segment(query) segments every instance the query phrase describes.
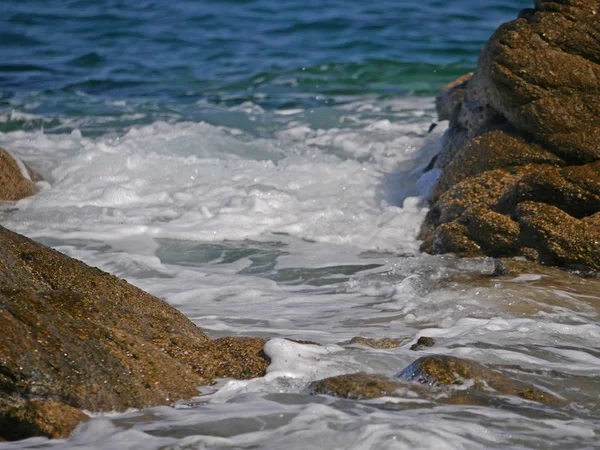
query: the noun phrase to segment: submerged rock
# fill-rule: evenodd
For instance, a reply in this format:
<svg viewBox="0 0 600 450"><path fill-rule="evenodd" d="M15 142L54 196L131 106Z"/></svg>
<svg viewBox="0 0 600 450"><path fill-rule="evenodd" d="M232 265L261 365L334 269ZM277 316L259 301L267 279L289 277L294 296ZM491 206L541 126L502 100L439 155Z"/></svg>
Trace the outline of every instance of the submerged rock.
<svg viewBox="0 0 600 450"><path fill-rule="evenodd" d="M311 392L314 394L321 394L357 400L365 400L387 396L395 396L398 389L403 385L383 375L375 374L367 374L363 372L356 373L338 376L328 378L314 382L311 386Z"/></svg>
<svg viewBox="0 0 600 450"><path fill-rule="evenodd" d="M359 373L337 376L317 381L311 384L310 391L314 394L322 394L357 400L367 400L382 397L398 397L407 398L419 406L422 400L454 404L482 404L489 403L499 396L517 396L527 400L561 407L565 402L552 394L530 384L511 379L499 371L491 369L473 361L449 356L434 355L418 359L398 374L392 379L383 375ZM448 386L460 387L460 389L444 389Z"/></svg>
<svg viewBox="0 0 600 450"><path fill-rule="evenodd" d="M565 403L553 395L532 385L511 379L499 371L493 370L473 361L455 357L438 355L424 357L417 360L396 375L395 378L432 386L463 385L468 381L472 381L471 389L504 395L514 395L525 399L548 404L560 405Z"/></svg>
<svg viewBox="0 0 600 450"><path fill-rule="evenodd" d="M0 328L4 336L0 343L0 396L4 409L21 408L23 400L45 400L91 411L120 411L172 403L177 400L190 398L198 393L197 387L209 383L213 377L232 377L247 378L264 374L268 363L262 351L265 340L254 338L224 338L213 341L181 313L163 301L144 292L125 281L75 260L0 226Z"/></svg>
<svg viewBox="0 0 600 450"><path fill-rule="evenodd" d="M352 344L358 344L366 346L371 348L378 349L389 349L396 348L403 344L407 339L383 338L377 339L371 338L367 338L360 336L355 336L347 343Z"/></svg>
<svg viewBox="0 0 600 450"><path fill-rule="evenodd" d="M539 263L563 267L600 269L600 119L600 23L597 18L598 2L594 0L569 0L559 2L539 0L535 9L524 10L518 19L500 26L483 50L474 74L460 78L443 89L437 99L439 119L450 119L450 126L445 136L442 150L432 166L442 170L432 194L430 211L421 230L422 250L432 253L455 253L462 256L524 257Z"/></svg>
<svg viewBox="0 0 600 450"><path fill-rule="evenodd" d="M36 194L38 190L34 182L39 180L39 176L22 162L5 150L0 147L0 201L14 201Z"/></svg>
<svg viewBox="0 0 600 450"><path fill-rule="evenodd" d="M429 347L431 347L435 345L435 341L434 339L430 337L422 336L423 337L419 337L418 341L410 347L411 352L412 351L419 351Z"/></svg>

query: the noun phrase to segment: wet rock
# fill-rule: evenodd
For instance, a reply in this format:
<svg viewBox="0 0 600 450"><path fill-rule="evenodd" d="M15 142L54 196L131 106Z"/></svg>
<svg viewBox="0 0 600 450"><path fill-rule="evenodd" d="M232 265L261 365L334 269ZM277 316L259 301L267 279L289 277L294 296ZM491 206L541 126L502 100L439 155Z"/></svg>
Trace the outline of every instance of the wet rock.
<svg viewBox="0 0 600 450"><path fill-rule="evenodd" d="M598 4L596 0L569 0L558 3L549 0L537 2L536 11L526 19L519 19L500 26L483 51L476 73L486 94L485 99L492 108L504 117L517 129L525 134L533 136L548 149L570 163L580 164L594 161L600 157L600 150L597 144L600 138L600 92L598 88L600 35L597 16Z"/></svg>
<svg viewBox="0 0 600 450"><path fill-rule="evenodd" d="M525 166L531 164L541 164L557 166L564 165L563 161L552 153L535 144L530 143L520 137L498 130L494 130L474 138L458 151L452 160L444 169L435 187L434 195L445 192L451 187L464 180L495 169L508 170L513 167Z"/></svg>
<svg viewBox="0 0 600 450"><path fill-rule="evenodd" d="M469 257L479 256L482 254L480 246L468 237L468 229L455 221L448 223L444 223L437 227L433 233L425 237L425 241L421 247L422 250L433 254L448 253L454 253L460 256Z"/></svg>
<svg viewBox="0 0 600 450"><path fill-rule="evenodd" d="M422 250L431 253L455 253L462 256L524 257L535 262L591 271L600 270L596 241L600 227L600 93L599 85L600 23L597 18L598 3L594 0L569 0L558 2L539 0L535 9L523 11L517 20L500 26L483 50L474 74L457 80L443 89L437 99L440 118L449 119L450 125L443 142L443 147L433 166L442 170L431 197L431 208L421 229Z"/></svg>
<svg viewBox="0 0 600 450"><path fill-rule="evenodd" d="M465 90L468 80L472 77L473 73L471 72L460 77L442 88L438 93L436 97L436 108L439 120L449 120L452 114L453 109L461 103L463 99Z"/></svg>
<svg viewBox="0 0 600 450"><path fill-rule="evenodd" d="M321 394L357 400L365 400L387 396L394 396L397 390L404 385L383 375L375 374L367 374L363 372L358 373L350 374L332 377L317 381L312 384L310 389L313 394Z"/></svg>
<svg viewBox="0 0 600 450"><path fill-rule="evenodd" d="M39 180L39 176L11 154L0 147L0 201L14 201L36 194L38 190L34 182Z"/></svg>
<svg viewBox="0 0 600 450"><path fill-rule="evenodd" d="M46 400L90 411L118 411L167 404L196 395L198 386L209 383L213 377L235 377L246 378L264 374L267 362L262 350L265 340L253 338L226 338L213 341L182 314L163 301L144 292L123 280L77 261L0 226L0 328L4 337L0 342L0 399Z"/></svg>
<svg viewBox="0 0 600 450"><path fill-rule="evenodd" d="M0 429L6 440L17 440L35 436L42 436L50 438L66 438L80 422L90 420L88 416L80 410L64 404L42 400L25 401L18 399L11 403L0 400Z"/></svg>
<svg viewBox="0 0 600 450"><path fill-rule="evenodd" d="M424 357L419 359L397 374L395 378L427 385L434 386L463 385L468 382L472 382L471 389L502 395L511 395L538 402L556 405L563 405L563 401L551 394L532 385L511 379L502 373L488 368L473 361L449 356L434 355Z"/></svg>
<svg viewBox="0 0 600 450"><path fill-rule="evenodd" d="M421 336L417 341L417 342L410 347L411 352L412 351L419 351L429 347L431 347L435 345L435 341L432 337Z"/></svg>
<svg viewBox="0 0 600 450"><path fill-rule="evenodd" d="M312 383L309 389L310 393L328 395L355 400L367 400L382 397L397 397L414 401L414 407L423 406L423 400L433 403L456 404L492 404L498 401L498 396L517 396L527 400L557 406L564 406L565 402L552 394L530 384L511 379L498 370L491 369L473 361L449 356L434 355L420 358L396 375L394 379L378 374L357 373L327 378ZM407 405L405 400L402 405Z"/></svg>
<svg viewBox="0 0 600 450"><path fill-rule="evenodd" d="M501 258L494 260L494 270L492 274L493 277L516 277L523 274L538 274L550 277L554 280L566 280L570 283L573 283L577 281L576 277L571 277L567 272L553 267L543 266L523 258Z"/></svg>
<svg viewBox="0 0 600 450"><path fill-rule="evenodd" d="M226 378L249 379L264 376L270 360L264 353L263 349L266 342L263 338L237 337L225 337L210 342L197 351L190 363L194 369L208 379L219 378Z"/></svg>
<svg viewBox="0 0 600 450"><path fill-rule="evenodd" d="M568 214L578 218L584 218L600 211L600 161L582 166L572 166L561 169L547 166L531 167L527 174L518 180L498 203L497 209L501 211L512 212L516 209L519 203L530 201L543 203L555 206Z"/></svg>
<svg viewBox="0 0 600 450"><path fill-rule="evenodd" d="M357 336L350 340L349 344L358 344L362 345L376 349L389 349L396 348L401 345L406 339L383 338L379 339L368 338Z"/></svg>
<svg viewBox="0 0 600 450"><path fill-rule="evenodd" d="M532 244L538 252L538 261L544 264L562 266L572 268L589 267L600 268L600 229L594 226L573 217L556 207L542 203L530 202L524 202L519 204L514 214L521 228L522 240Z"/></svg>

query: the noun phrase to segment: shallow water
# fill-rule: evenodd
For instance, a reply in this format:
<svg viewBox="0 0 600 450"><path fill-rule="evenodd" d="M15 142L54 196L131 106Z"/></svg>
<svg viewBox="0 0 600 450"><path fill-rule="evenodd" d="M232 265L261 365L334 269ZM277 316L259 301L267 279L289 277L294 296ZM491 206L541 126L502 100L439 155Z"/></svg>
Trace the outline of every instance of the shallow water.
<svg viewBox="0 0 600 450"><path fill-rule="evenodd" d="M493 261L421 255L416 235L426 211L424 200L436 174L421 171L437 151L444 124L427 133L435 115L432 96L441 84L473 68L478 50L498 24L529 3L504 0L486 8L475 2L380 2L374 7L359 1L303 2L246 1L157 3L120 1L51 3L28 0L1 6L3 30L0 42L0 144L17 154L45 177L40 194L0 209L1 224L127 280L176 306L212 336L247 335L271 338L267 350L273 361L266 377L249 381L220 380L217 385L203 388L192 402L117 415L97 416L64 441L38 439L0 444L0 448L134 449L341 448L347 449L598 448L600 378L599 321L600 293L593 281L527 275L516 278L490 278ZM307 395L310 381L358 371L393 375L423 354L453 355L500 366L507 374L552 392L569 402L565 407L546 406L511 397L490 397L476 405L443 405L444 391L425 393L407 388L399 398L363 402ZM399 348L378 350L347 342L354 336L400 338ZM435 337L436 345L417 353L408 349L421 336ZM294 344L280 338L310 339L325 347Z"/></svg>

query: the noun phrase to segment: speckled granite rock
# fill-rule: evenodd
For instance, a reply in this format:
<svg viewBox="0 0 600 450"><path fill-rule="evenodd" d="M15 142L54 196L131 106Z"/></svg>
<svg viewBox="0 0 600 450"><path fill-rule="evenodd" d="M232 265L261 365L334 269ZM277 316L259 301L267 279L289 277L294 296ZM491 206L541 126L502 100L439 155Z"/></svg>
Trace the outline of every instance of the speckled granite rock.
<svg viewBox="0 0 600 450"><path fill-rule="evenodd" d="M27 438L33 436L42 436L50 438L66 438L80 422L86 421L90 418L79 409L60 403L42 400L33 400L29 401L19 400L4 404L0 399L0 429L8 440L15 440Z"/></svg>
<svg viewBox="0 0 600 450"><path fill-rule="evenodd" d="M464 256L487 255L497 257L523 256L539 263L571 268L600 269L600 215L600 38L599 3L594 0L567 0L560 2L538 0L535 9L524 10L518 19L500 26L482 52L475 72L456 81L443 89L437 99L440 119L450 119L450 127L445 136L442 150L432 166L442 171L432 194L430 211L421 230L422 250L432 253L454 253Z"/></svg>
<svg viewBox="0 0 600 450"><path fill-rule="evenodd" d="M471 72L460 77L442 88L438 93L436 97L436 108L439 120L449 120L452 115L452 111L461 103L464 96L464 93L468 80L472 77L473 73Z"/></svg>
<svg viewBox="0 0 600 450"><path fill-rule="evenodd" d="M327 378L312 383L310 389L313 394L323 394L357 400L367 400L382 397L402 397L409 400L428 400L434 402L456 404L481 404L494 397L508 395L555 406L563 406L566 402L552 394L527 383L510 378L503 373L466 359L440 355L421 357L396 375L394 379L378 374L357 373ZM462 386L459 390L445 389L442 396L438 390L448 386ZM418 401L413 406L423 406Z"/></svg>
<svg viewBox="0 0 600 450"><path fill-rule="evenodd" d="M511 379L499 371L494 370L470 360L444 355L433 355L420 358L395 376L396 378L408 381L415 381L421 384L434 386L445 385L462 385L468 381L472 381L472 389L506 395L512 395L538 402L559 405L565 403L553 395L532 385Z"/></svg>
<svg viewBox="0 0 600 450"><path fill-rule="evenodd" d="M22 162L15 159L15 157L5 150L0 147L0 201L14 201L35 194L38 190L34 182L40 179L38 175L30 169L25 166ZM24 171L28 175L24 176Z"/></svg>
<svg viewBox="0 0 600 450"><path fill-rule="evenodd" d="M265 340L254 338L227 338L211 340L181 313L167 304L120 279L68 257L0 226L0 328L4 337L0 341L0 395L5 411L22 407L23 400L45 400L92 411L122 411L128 408L141 408L169 403L196 395L198 386L206 384L214 377L250 378L264 374L268 363L262 351Z"/></svg>
<svg viewBox="0 0 600 450"><path fill-rule="evenodd" d="M357 344L376 349L389 349L396 348L404 342L410 338L399 339L401 338L383 338L377 339L371 338L367 338L360 336L355 336L347 343L352 344Z"/></svg>

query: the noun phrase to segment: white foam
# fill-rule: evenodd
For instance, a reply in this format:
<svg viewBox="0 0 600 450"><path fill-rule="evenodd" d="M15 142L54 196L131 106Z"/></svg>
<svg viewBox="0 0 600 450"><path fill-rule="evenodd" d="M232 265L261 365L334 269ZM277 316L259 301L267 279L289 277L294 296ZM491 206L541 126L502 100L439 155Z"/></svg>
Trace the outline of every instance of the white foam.
<svg viewBox="0 0 600 450"><path fill-rule="evenodd" d="M126 236L143 234L156 237L208 241L256 238L267 233L283 233L315 241L356 246L365 249L417 252L417 245L414 239L425 211L415 202L405 203L403 208L386 204L382 190L383 173L377 164L346 160L308 146L268 140L246 142L207 124L176 124L157 123L151 126L133 128L125 136L91 141L76 133L65 136L32 133L27 140L27 158L34 161L37 155L41 166L53 146L64 149L56 154L53 167L44 169L51 173L51 187L19 204L20 210L7 224L22 231L25 220L29 235L68 238L93 238L96 229L100 239L120 239ZM21 131L14 137L23 138Z"/></svg>

